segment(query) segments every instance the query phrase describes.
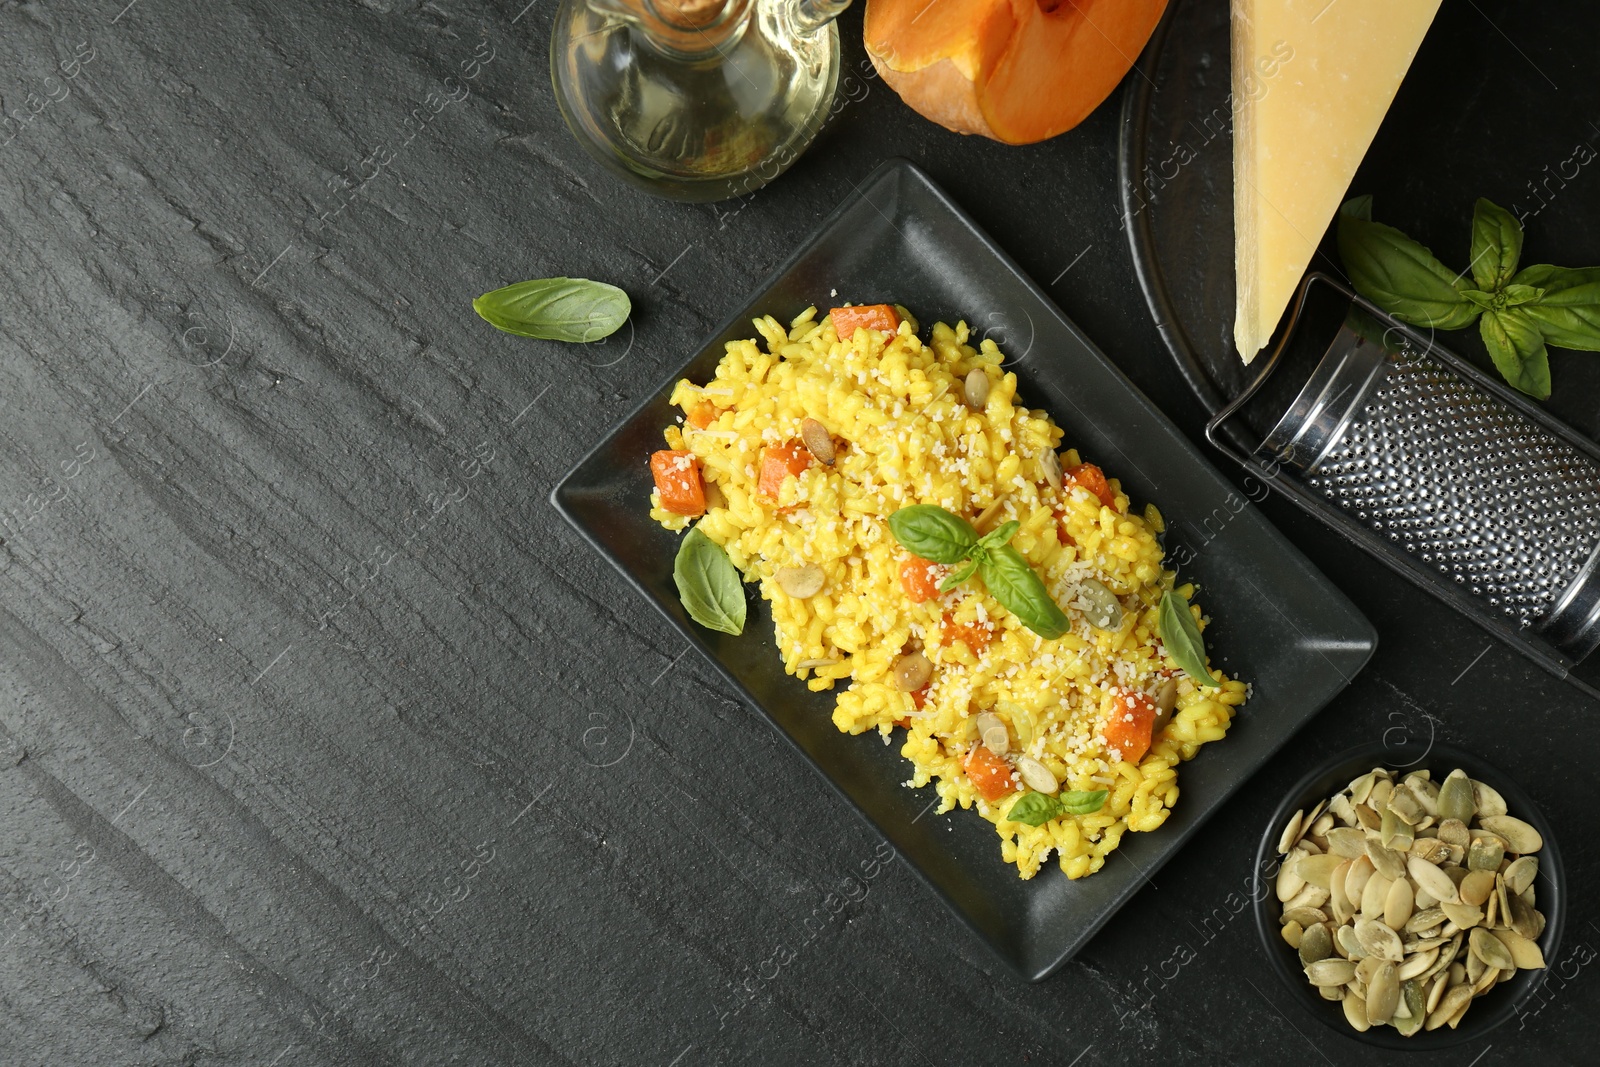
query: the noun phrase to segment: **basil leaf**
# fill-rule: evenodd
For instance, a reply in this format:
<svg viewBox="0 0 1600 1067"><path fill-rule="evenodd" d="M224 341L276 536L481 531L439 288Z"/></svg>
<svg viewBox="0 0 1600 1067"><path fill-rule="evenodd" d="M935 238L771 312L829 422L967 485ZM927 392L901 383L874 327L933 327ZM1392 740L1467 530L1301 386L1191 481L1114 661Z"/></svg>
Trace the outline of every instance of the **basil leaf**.
<svg viewBox="0 0 1600 1067"><path fill-rule="evenodd" d="M888 520L891 531L900 545L919 557L952 566L966 558L978 540L976 532L967 521L936 505L914 505L897 510Z"/></svg>
<svg viewBox="0 0 1600 1067"><path fill-rule="evenodd" d="M1062 804L1053 796L1036 792L1028 792L1014 802L1005 816L1008 820L1025 824L1032 827L1038 827L1063 813Z"/></svg>
<svg viewBox="0 0 1600 1067"><path fill-rule="evenodd" d="M963 563L940 583L938 589L940 593L946 593L971 577L978 567L981 559L975 555Z"/></svg>
<svg viewBox="0 0 1600 1067"><path fill-rule="evenodd" d="M1502 290L1505 306L1513 307L1540 301L1546 294L1546 290L1524 284L1512 283L1505 286Z"/></svg>
<svg viewBox="0 0 1600 1067"><path fill-rule="evenodd" d="M490 324L504 331L533 338L571 342L590 342L604 338L619 329L629 316L631 303L626 293L616 286L591 280L559 277L524 281L483 294L473 301L474 310Z"/></svg>
<svg viewBox="0 0 1600 1067"><path fill-rule="evenodd" d="M1485 312L1479 326L1482 338L1496 367L1510 385L1539 399L1547 399L1552 388L1546 345L1539 324L1525 307Z"/></svg>
<svg viewBox="0 0 1600 1067"><path fill-rule="evenodd" d="M1220 687L1207 668L1204 641L1186 599L1174 590L1164 592L1158 611L1158 634L1168 654L1189 677L1202 686Z"/></svg>
<svg viewBox="0 0 1600 1067"><path fill-rule="evenodd" d="M1505 286L1515 272L1523 244L1522 226L1510 212L1480 197L1475 204L1469 253L1473 277L1479 289L1494 292Z"/></svg>
<svg viewBox="0 0 1600 1067"><path fill-rule="evenodd" d="M1538 325L1547 344L1565 348L1600 352L1600 267L1568 269L1543 264L1528 267L1518 274L1507 288L1508 294L1519 283L1542 289L1542 297L1521 307Z"/></svg>
<svg viewBox="0 0 1600 1067"><path fill-rule="evenodd" d="M1340 210L1337 238L1340 254L1355 289L1397 318L1413 324L1442 329L1456 329L1468 326L1481 310L1460 292L1467 287L1424 246L1391 227L1370 221L1370 195L1349 200Z"/></svg>
<svg viewBox="0 0 1600 1067"><path fill-rule="evenodd" d="M1050 595L1043 582L1020 552L1008 544L986 550L988 555L980 562L979 571L991 595L1034 632L1047 639L1059 638L1070 629L1069 620Z"/></svg>
<svg viewBox="0 0 1600 1067"><path fill-rule="evenodd" d="M1497 301L1503 303L1496 293L1469 288L1461 290L1462 295L1482 310L1492 310L1496 307Z"/></svg>
<svg viewBox="0 0 1600 1067"><path fill-rule="evenodd" d="M1341 205L1339 213L1342 222L1344 215L1362 221L1372 221L1372 214L1371 207L1373 198L1371 194L1365 194L1350 199Z"/></svg>
<svg viewBox="0 0 1600 1067"><path fill-rule="evenodd" d="M1020 527L1020 522L1012 520L1007 522L1000 527L979 538L977 545L986 549L1003 545L1010 541Z"/></svg>
<svg viewBox="0 0 1600 1067"><path fill-rule="evenodd" d="M1058 802L1065 813L1077 815L1092 814L1102 808L1108 795L1106 790L1094 791L1068 791L1059 795Z"/></svg>
<svg viewBox="0 0 1600 1067"><path fill-rule="evenodd" d="M723 548L713 541L696 526L686 536L675 558L673 573L682 604L692 619L707 628L737 636L741 634L746 620L747 607L742 580Z"/></svg>

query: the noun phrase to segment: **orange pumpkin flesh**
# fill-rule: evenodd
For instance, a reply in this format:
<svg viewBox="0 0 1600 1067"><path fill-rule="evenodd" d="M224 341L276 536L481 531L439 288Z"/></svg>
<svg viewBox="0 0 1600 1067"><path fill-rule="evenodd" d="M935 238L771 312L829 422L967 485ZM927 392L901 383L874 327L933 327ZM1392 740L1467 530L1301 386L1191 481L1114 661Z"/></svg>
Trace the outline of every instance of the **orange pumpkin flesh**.
<svg viewBox="0 0 1600 1067"><path fill-rule="evenodd" d="M865 45L880 75L914 110L956 132L981 134L1006 143L1030 143L1052 137L1077 125L1109 95L1133 64L1166 7L1166 0L868 0L865 18Z"/></svg>

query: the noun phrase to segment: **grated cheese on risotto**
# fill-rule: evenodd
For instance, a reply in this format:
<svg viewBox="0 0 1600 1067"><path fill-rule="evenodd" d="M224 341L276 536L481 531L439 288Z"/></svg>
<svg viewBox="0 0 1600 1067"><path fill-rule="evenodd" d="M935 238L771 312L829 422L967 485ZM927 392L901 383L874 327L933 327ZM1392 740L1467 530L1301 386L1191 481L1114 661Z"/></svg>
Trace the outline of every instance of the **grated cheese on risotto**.
<svg viewBox="0 0 1600 1067"><path fill-rule="evenodd" d="M787 670L816 691L835 690L834 723L843 732L898 737L912 769L907 786L936 788L942 812L971 808L996 827L1003 859L1031 879L1053 853L1069 879L1098 871L1126 833L1157 830L1179 798L1176 765L1225 735L1248 688L1213 668L1214 687L1198 687L1167 655L1157 634L1158 603L1177 577L1162 567L1161 518L1152 505L1135 515L1119 485L1062 448L1062 433L1045 412L1022 406L1000 350L987 338L974 349L965 323L933 325L925 345L904 308L892 333L861 325L842 341L833 320L810 307L786 328L769 315L753 322L759 338L730 342L710 383L678 382L671 399L687 416L664 431L669 449L691 454L704 476L704 513L697 520L652 497L651 517L675 531L697 523L772 606L776 646ZM975 524L981 535L1012 519L1021 524L1010 542L1029 562L1072 624L1060 638L1045 641L988 594L978 577L920 601L904 571L918 565L889 530L889 515L911 504L935 504ZM1106 790L1101 808L1084 816L1061 812L1036 827L1006 816L1041 779L1037 765L1065 792ZM1130 708L1162 705L1147 750L1128 759L1104 734L1135 720ZM817 420L835 444L832 465L805 455L803 421ZM822 571L821 590L791 596L779 574L812 565ZM909 693L895 667L916 652L932 666L925 685ZM1010 776L967 772L988 738ZM1114 627L1091 625L1104 607L1091 583L1114 594L1122 610ZM976 368L987 382L980 409L968 407L967 377ZM774 496L768 477L772 454L787 458ZM926 563L936 580L952 569Z"/></svg>

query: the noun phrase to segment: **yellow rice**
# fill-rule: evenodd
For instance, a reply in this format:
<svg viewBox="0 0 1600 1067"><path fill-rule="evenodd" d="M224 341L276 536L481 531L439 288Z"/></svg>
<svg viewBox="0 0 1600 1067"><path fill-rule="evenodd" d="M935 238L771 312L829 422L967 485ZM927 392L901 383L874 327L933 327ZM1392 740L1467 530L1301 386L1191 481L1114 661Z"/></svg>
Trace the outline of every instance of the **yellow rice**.
<svg viewBox="0 0 1600 1067"><path fill-rule="evenodd" d="M1179 798L1175 766L1225 734L1247 687L1213 669L1221 687L1201 688L1179 673L1177 708L1138 764L1115 758L1098 731L1123 689L1154 695L1175 666L1157 637L1157 604L1176 576L1162 568L1161 517L1152 505L1135 515L1116 481L1114 510L1069 481L1058 491L1049 485L1041 454L1061 447L1062 432L1044 412L1017 404L1015 375L1002 368L1003 354L989 338L972 348L966 324L936 324L924 346L909 315L892 337L864 328L840 342L829 318L809 308L785 328L769 315L753 322L760 339L731 341L711 383L678 382L671 401L686 411L707 400L720 411L707 429L673 425L665 433L668 447L690 449L701 460L709 508L698 524L771 603L776 643L787 670L817 691L845 682L832 715L838 729L854 734L875 730L886 739L908 720L901 752L912 764L911 788L934 783L942 811L971 807L996 826L1003 858L1030 879L1054 850L1069 879L1097 872L1125 833L1156 830ZM906 556L885 521L897 508L932 503L970 519L998 499L1003 505L985 530L1014 518L1022 524L1011 543L1032 563L1074 625L1055 642L1039 638L986 593L976 577L942 597L914 605L900 586L899 570ZM1030 826L1003 817L1024 788L990 805L963 773L963 757L977 741L976 715L992 710L1006 722L1019 751L1044 762L1066 790L1110 791L1101 811ZM800 437L800 422L809 415L847 443L833 468L818 464L785 481L776 504L756 494L762 448ZM1075 582L1098 578L1122 599L1125 620L1115 632L1091 628L1073 604ZM920 644L935 669L923 710L889 684L891 665L908 644ZM818 564L827 576L823 591L805 601L787 595L773 578L779 567ZM943 635L945 614L991 629L991 642L981 657ZM992 384L984 411L972 413L962 401L963 380L979 366ZM696 521L664 510L653 493L651 517L677 531ZM1056 508L1074 544L1058 543ZM1081 462L1071 449L1060 456L1064 468Z"/></svg>

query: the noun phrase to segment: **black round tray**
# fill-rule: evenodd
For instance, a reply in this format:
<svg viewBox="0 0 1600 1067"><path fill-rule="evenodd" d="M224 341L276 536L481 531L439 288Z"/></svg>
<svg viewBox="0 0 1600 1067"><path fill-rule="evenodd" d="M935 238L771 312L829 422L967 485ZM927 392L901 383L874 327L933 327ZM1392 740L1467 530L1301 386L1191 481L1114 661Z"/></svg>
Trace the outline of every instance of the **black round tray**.
<svg viewBox="0 0 1600 1067"><path fill-rule="evenodd" d="M1456 270L1466 266L1473 202L1482 195L1525 217L1524 262L1577 267L1600 263L1600 125L1600 81L1590 74L1600 10L1579 0L1523 5L1485 2L1442 6L1349 192L1374 194L1374 217L1414 235ZM1180 373L1213 415L1253 377L1233 347L1232 156L1228 4L1195 0L1173 0L1124 92L1120 144L1123 220L1146 301ZM1554 385L1549 411L1592 438L1600 435L1600 355L1551 348ZM1440 335L1445 344L1494 374L1475 329ZM1344 279L1330 231L1311 267ZM1278 372L1298 386L1311 371L1308 354ZM1273 419L1270 405L1262 405L1245 420L1259 438Z"/></svg>

